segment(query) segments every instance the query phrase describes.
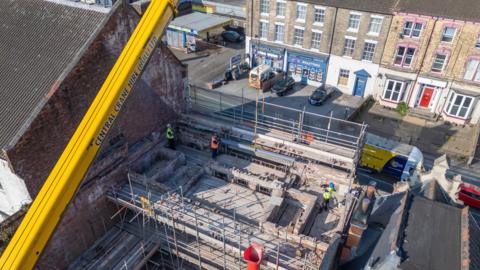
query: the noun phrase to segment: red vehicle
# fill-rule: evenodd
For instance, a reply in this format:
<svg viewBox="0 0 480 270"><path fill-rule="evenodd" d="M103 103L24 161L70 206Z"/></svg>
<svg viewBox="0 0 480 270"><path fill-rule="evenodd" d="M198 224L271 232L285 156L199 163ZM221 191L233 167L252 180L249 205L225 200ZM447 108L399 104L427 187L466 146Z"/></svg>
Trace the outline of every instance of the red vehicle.
<svg viewBox="0 0 480 270"><path fill-rule="evenodd" d="M466 183L462 183L459 187L458 198L459 200L463 201L465 205L479 209L480 209L480 187L470 184Z"/></svg>

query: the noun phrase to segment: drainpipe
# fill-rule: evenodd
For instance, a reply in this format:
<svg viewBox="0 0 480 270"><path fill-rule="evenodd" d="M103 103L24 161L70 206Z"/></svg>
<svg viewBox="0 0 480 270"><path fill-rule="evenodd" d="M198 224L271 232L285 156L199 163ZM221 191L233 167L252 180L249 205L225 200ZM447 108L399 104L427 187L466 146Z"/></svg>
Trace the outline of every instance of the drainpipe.
<svg viewBox="0 0 480 270"><path fill-rule="evenodd" d="M407 107L410 103L414 90L416 89L414 89L418 80L419 75L424 66L425 62L425 57L427 53L430 46L431 39L435 30L437 22L438 22L438 17L437 17L434 22L431 33L430 34L427 41L425 52L423 53L422 60L421 64L416 74L415 78L413 82L413 88L409 95L408 99L407 100Z"/></svg>
<svg viewBox="0 0 480 270"><path fill-rule="evenodd" d="M333 43L335 31L336 25L337 15L338 11L338 7L335 7L335 11L333 23L331 32L330 45L329 43L328 59L326 64L325 77L324 81L325 79L324 85L326 85L327 78L329 66L330 58L331 56Z"/></svg>

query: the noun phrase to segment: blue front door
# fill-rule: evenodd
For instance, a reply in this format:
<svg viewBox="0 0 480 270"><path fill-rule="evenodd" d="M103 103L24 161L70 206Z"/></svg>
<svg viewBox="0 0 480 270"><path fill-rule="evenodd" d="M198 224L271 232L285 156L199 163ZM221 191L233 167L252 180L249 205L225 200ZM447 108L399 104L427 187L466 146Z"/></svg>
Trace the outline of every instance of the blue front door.
<svg viewBox="0 0 480 270"><path fill-rule="evenodd" d="M309 70L307 69L303 69L302 71L301 84L302 84L306 85L308 82Z"/></svg>
<svg viewBox="0 0 480 270"><path fill-rule="evenodd" d="M359 96L363 97L365 90L367 79L366 77L359 77L357 76L354 88L353 95L355 96Z"/></svg>
<svg viewBox="0 0 480 270"><path fill-rule="evenodd" d="M353 73L356 75L355 86L354 84L353 95L355 96L359 96L363 97L364 95L367 82L368 78L372 76L365 70L363 69L355 72Z"/></svg>

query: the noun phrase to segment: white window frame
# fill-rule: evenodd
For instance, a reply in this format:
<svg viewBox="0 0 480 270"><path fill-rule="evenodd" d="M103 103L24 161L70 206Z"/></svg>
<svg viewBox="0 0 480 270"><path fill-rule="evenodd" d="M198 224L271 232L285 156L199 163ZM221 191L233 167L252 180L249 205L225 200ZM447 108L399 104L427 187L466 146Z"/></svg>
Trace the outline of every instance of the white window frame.
<svg viewBox="0 0 480 270"><path fill-rule="evenodd" d="M442 31L441 40L442 43L453 43L453 42L455 39L456 35L458 31L459 30L455 27L451 26L444 26ZM454 30L454 32L452 36L451 35L451 40L449 41L445 41L443 40L445 36L445 32L447 28L455 29Z"/></svg>
<svg viewBox="0 0 480 270"><path fill-rule="evenodd" d="M473 106L475 102L475 97L457 93L453 90L447 100L447 106L445 106L444 112L448 115L454 117L462 119L468 119L470 116ZM465 101L469 98L471 100L469 105L466 110L465 115L466 116L461 116L460 113L463 108L465 108L464 105ZM457 97L461 97L461 100L459 105L455 105L455 101L457 100ZM456 113L452 113L452 111L455 106L458 106L457 111Z"/></svg>
<svg viewBox="0 0 480 270"><path fill-rule="evenodd" d="M448 53L444 53L436 52L434 56L432 60L433 60L432 62L431 71L436 73L440 73L443 72L446 66L448 61L449 55ZM434 70L434 66L438 55L444 55L445 57L444 61L443 62L440 70Z"/></svg>
<svg viewBox="0 0 480 270"><path fill-rule="evenodd" d="M409 68L411 67L418 49L417 47L399 46L398 45L394 56L394 60L393 64L396 66L404 67L405 68ZM403 54L402 55L402 60L400 64L396 64L395 61L398 55L398 52L400 47L403 47L405 50ZM413 49L415 50L411 58L411 62L407 65L406 66L405 61L407 57L407 53L408 49Z"/></svg>
<svg viewBox="0 0 480 270"><path fill-rule="evenodd" d="M319 51L320 49L321 44L321 40L323 33L322 31L314 30L312 30L311 42L310 47L312 50ZM320 39L318 41L318 48L314 48L313 45L313 40L314 34L318 34L320 35Z"/></svg>
<svg viewBox="0 0 480 270"><path fill-rule="evenodd" d="M322 26L324 25L324 23L326 15L326 8L321 6L314 6L314 17L313 19L314 23L312 24ZM317 10L322 10L323 12L323 20L321 21L316 21L317 15Z"/></svg>
<svg viewBox="0 0 480 270"><path fill-rule="evenodd" d="M339 73L337 80L337 85L342 86L348 86L348 84L350 77L350 70L340 68ZM346 79L345 84L340 84L341 78L345 78Z"/></svg>
<svg viewBox="0 0 480 270"><path fill-rule="evenodd" d="M390 102L397 103L403 101L405 89L406 89L406 82L402 81L399 81L391 79L387 79L385 85L384 91L382 97L382 99ZM396 99L393 98L395 93L399 94L398 95ZM400 85L400 89L397 91L396 85ZM392 83L392 89L389 89L390 83ZM390 93L389 97L387 97L387 92L391 92Z"/></svg>
<svg viewBox="0 0 480 270"><path fill-rule="evenodd" d="M295 14L295 18L297 22L302 22L304 23L306 19L307 13L307 4L303 3L297 3L296 5ZM300 7L304 8L304 18L299 18L299 9Z"/></svg>
<svg viewBox="0 0 480 270"><path fill-rule="evenodd" d="M464 73L464 75L463 79L465 80L477 82L480 82L480 59L469 59L467 62ZM471 75L467 77L468 67L472 61L476 62L476 65L474 62L475 67L472 68L473 71Z"/></svg>
<svg viewBox="0 0 480 270"><path fill-rule="evenodd" d="M268 20L260 20L259 23L259 38L262 40L268 40L269 24ZM262 35L262 31L263 29L262 25L265 25L266 27L266 31L265 36Z"/></svg>
<svg viewBox="0 0 480 270"><path fill-rule="evenodd" d="M475 45L475 48L480 48L480 33L477 37Z"/></svg>
<svg viewBox="0 0 480 270"><path fill-rule="evenodd" d="M343 49L342 50L342 55L345 57L352 57L355 51L356 42L356 38L354 37L349 36L345 36ZM351 48L351 53L349 55L345 54L346 50L347 40L349 40L353 41L353 48Z"/></svg>
<svg viewBox="0 0 480 270"><path fill-rule="evenodd" d="M352 32L358 32L358 31L360 27L361 20L362 14L357 12L350 12L349 14L348 21L347 25L348 25L347 31ZM352 16L358 16L358 23L356 28L352 28L350 25L350 21L351 23Z"/></svg>
<svg viewBox="0 0 480 270"><path fill-rule="evenodd" d="M260 0L260 14L265 16L269 15L270 9L270 0ZM266 11L267 12L263 12L265 11L264 9L265 5L262 4L266 3Z"/></svg>
<svg viewBox="0 0 480 270"><path fill-rule="evenodd" d="M403 37L413 38L415 39L419 39L424 28L425 23L421 22L413 21L405 21L403 24L402 33ZM406 28L406 24L411 22L412 26L410 28ZM420 30L415 29L417 25L421 25L421 26ZM416 32L418 31L418 36L414 35L414 32ZM406 29L408 29L408 34L405 33Z"/></svg>
<svg viewBox="0 0 480 270"><path fill-rule="evenodd" d="M277 18L285 18L286 10L286 1L282 0L277 0L276 3L275 10L275 14ZM278 10L279 10L278 7L279 4L282 4L283 6L283 15L279 15Z"/></svg>
<svg viewBox="0 0 480 270"><path fill-rule="evenodd" d="M362 60L365 61L372 62L375 56L375 54L377 47L377 41L369 40L365 40L364 45L364 47L362 53ZM367 44L373 44L374 46L374 48L372 52L371 53L371 59L365 59L365 51Z"/></svg>
<svg viewBox="0 0 480 270"><path fill-rule="evenodd" d="M303 48L304 40L305 31L304 27L301 27L295 26L293 36L293 46L301 48ZM296 39L297 38L296 34L297 30L301 30L302 32L301 40L301 44L297 44Z"/></svg>
<svg viewBox="0 0 480 270"><path fill-rule="evenodd" d="M284 43L285 39L285 25L286 24L277 22L275 23L275 27L274 32L275 30L274 37L274 41L278 43ZM282 35L282 40L278 39L277 30L277 26L281 26L283 28Z"/></svg>
<svg viewBox="0 0 480 270"><path fill-rule="evenodd" d="M383 26L383 22L384 18L383 16L371 15L368 27L368 33L366 34L373 36L379 36ZM370 30L372 30L372 22L375 18L375 20L380 20L378 28L378 32L374 32Z"/></svg>

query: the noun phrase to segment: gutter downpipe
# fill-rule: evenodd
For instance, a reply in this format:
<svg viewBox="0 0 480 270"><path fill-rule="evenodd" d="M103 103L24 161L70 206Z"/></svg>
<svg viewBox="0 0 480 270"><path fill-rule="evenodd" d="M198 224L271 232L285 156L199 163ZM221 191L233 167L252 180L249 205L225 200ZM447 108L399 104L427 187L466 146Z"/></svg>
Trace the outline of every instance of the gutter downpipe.
<svg viewBox="0 0 480 270"><path fill-rule="evenodd" d="M425 62L425 57L429 49L431 41L431 39L435 30L437 22L438 22L438 17L437 17L434 22L432 29L432 30L427 41L425 52L423 53L421 65L416 73L415 79L413 82L413 88L409 95L407 102L407 107L409 103L410 104L411 99L417 83L419 75L424 66Z"/></svg>

